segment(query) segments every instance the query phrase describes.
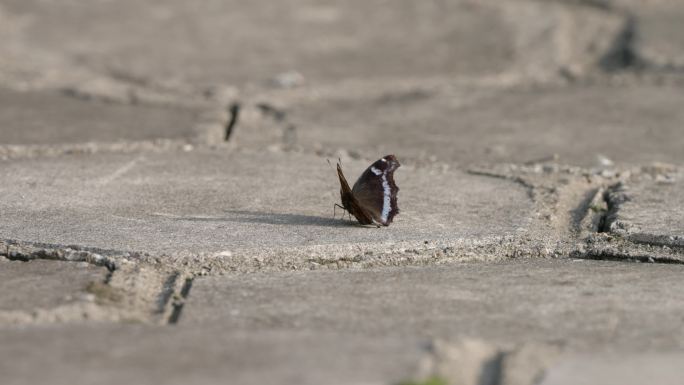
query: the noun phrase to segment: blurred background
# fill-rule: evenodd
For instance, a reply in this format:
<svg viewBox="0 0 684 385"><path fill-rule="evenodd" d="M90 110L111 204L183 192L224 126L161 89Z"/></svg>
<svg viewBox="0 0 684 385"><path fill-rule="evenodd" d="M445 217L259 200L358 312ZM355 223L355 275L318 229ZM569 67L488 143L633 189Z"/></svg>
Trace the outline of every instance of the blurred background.
<svg viewBox="0 0 684 385"><path fill-rule="evenodd" d="M142 148L224 145L227 136L236 146L370 158L389 149L411 159L463 164L481 162L527 162L548 159L585 166L684 161L682 128L684 97L684 2L672 0L479 0L353 0L342 2L303 0L261 1L0 0L0 155L5 158L38 153L124 150Z"/></svg>

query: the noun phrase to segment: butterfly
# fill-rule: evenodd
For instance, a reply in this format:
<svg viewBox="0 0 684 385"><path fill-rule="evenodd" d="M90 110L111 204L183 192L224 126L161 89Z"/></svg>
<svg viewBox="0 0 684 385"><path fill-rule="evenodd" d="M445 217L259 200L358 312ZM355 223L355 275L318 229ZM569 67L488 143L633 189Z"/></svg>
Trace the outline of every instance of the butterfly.
<svg viewBox="0 0 684 385"><path fill-rule="evenodd" d="M399 214L399 209L397 205L397 194L399 190L393 179L393 172L401 166L394 155L388 155L376 161L364 171L351 189L342 171L341 163L337 162L337 171L341 187L340 190L342 205L335 204L336 207L342 208L355 217L361 225L373 224L387 226L391 223L395 215Z"/></svg>

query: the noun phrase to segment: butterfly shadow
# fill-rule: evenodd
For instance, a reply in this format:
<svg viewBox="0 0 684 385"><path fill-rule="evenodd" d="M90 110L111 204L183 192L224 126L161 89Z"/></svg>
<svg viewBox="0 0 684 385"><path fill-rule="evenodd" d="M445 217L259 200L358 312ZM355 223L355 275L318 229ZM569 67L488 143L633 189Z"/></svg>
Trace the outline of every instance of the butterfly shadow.
<svg viewBox="0 0 684 385"><path fill-rule="evenodd" d="M345 218L340 218L324 217L308 215L283 213L272 213L244 210L225 210L224 212L231 215L223 217L180 217L179 220L203 222L217 222L221 221L239 223L254 223L278 225L320 226L323 227L347 227L355 223Z"/></svg>

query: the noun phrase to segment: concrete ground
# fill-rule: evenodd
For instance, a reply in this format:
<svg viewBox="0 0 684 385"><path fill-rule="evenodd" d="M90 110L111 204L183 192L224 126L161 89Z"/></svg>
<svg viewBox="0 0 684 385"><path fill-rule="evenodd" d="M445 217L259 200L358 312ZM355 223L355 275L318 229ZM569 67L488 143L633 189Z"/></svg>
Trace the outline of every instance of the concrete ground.
<svg viewBox="0 0 684 385"><path fill-rule="evenodd" d="M279 2L165 1L80 3L0 0L0 290L0 384L56 383L413 384L679 384L684 376L684 283L684 151L684 55L680 19L684 6L675 1L440 1L356 1L336 4L302 0ZM361 227L332 206L340 201L337 175L328 163L339 160L351 182L373 161L392 152L403 165L395 173L401 212L389 228Z"/></svg>

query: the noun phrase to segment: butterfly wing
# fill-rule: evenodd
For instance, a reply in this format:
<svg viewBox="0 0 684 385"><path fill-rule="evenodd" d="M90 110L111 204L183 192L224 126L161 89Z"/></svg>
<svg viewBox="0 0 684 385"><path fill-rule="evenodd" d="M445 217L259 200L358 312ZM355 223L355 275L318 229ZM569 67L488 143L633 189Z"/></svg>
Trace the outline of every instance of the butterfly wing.
<svg viewBox="0 0 684 385"><path fill-rule="evenodd" d="M362 208L352 192L346 179L342 171L340 164L338 162L337 167L337 171L341 186L340 191L341 199L343 207L357 219L361 224L365 225L373 223L373 219L369 212L368 212Z"/></svg>
<svg viewBox="0 0 684 385"><path fill-rule="evenodd" d="M392 222L394 216L399 213L397 202L397 194L399 190L394 181L393 176L394 171L401 166L394 155L388 155L373 163L370 167L367 168L354 185L351 191L353 197L362 210L368 213L373 220L377 223L387 226Z"/></svg>

